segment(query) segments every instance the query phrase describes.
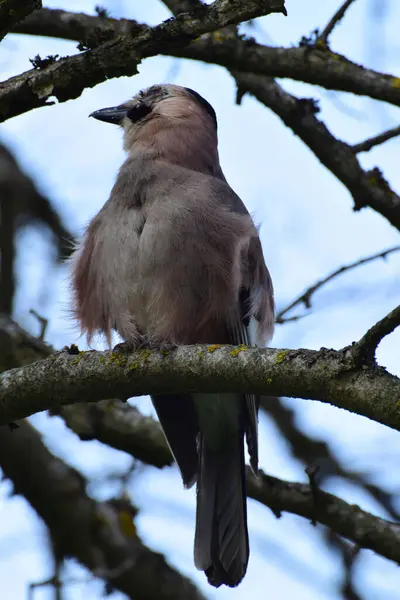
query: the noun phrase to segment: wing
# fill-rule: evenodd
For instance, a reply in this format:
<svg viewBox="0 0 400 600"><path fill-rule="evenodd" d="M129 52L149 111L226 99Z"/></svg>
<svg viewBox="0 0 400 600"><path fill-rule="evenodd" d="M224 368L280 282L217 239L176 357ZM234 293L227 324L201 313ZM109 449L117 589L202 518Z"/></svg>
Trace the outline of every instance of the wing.
<svg viewBox="0 0 400 600"><path fill-rule="evenodd" d="M264 260L260 241L258 236L251 239L247 253L242 257L243 272L242 285L239 295L239 310L228 324L229 341L234 344L265 346L272 336L274 324L274 299L272 282ZM246 435L251 467L256 474L258 467L258 418L259 398L251 394L245 394L247 414Z"/></svg>

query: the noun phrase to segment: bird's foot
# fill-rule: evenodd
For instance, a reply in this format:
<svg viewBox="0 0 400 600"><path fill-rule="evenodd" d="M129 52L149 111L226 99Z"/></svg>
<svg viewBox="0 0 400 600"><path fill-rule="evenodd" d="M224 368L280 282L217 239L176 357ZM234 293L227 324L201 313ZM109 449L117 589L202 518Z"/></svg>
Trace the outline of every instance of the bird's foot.
<svg viewBox="0 0 400 600"><path fill-rule="evenodd" d="M167 353L176 349L177 345L176 344L166 343L165 342L161 343L150 341L144 338L139 339L141 340L119 343L113 348L113 352L128 353L137 350L151 350L158 351L162 353Z"/></svg>

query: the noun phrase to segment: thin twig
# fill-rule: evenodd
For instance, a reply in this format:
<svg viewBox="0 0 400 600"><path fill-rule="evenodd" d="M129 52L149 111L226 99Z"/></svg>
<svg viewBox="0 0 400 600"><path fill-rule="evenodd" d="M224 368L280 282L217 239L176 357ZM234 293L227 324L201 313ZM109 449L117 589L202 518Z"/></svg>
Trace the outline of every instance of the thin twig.
<svg viewBox="0 0 400 600"><path fill-rule="evenodd" d="M373 364L375 360L375 353L378 346L382 339L394 331L400 324L400 305L392 311L368 330L360 340L360 341L352 346L351 352L355 366L358 367L364 364Z"/></svg>
<svg viewBox="0 0 400 600"><path fill-rule="evenodd" d="M358 260L352 263L343 266L334 271L305 290L302 294L297 297L289 304L278 312L276 316L276 323L280 324L299 319L307 315L299 315L287 318L283 318L286 313L293 309L296 305L304 304L307 309L311 308L311 296L324 285L339 275L347 271L380 258L384 258L392 253L400 250L400 246L398 245L375 254Z"/></svg>
<svg viewBox="0 0 400 600"><path fill-rule="evenodd" d="M399 135L400 135L400 125L395 127L375 136L369 138L364 141L352 146L354 153L366 152L375 146L379 145Z"/></svg>
<svg viewBox="0 0 400 600"><path fill-rule="evenodd" d="M346 0L333 16L324 29L318 37L317 42L327 44L329 35L331 34L334 28L340 21L344 17L345 13L354 1L355 0Z"/></svg>
<svg viewBox="0 0 400 600"><path fill-rule="evenodd" d="M30 308L29 313L32 314L39 322L41 327L40 332L38 338L40 341L44 341L45 334L48 326L49 320L39 314L36 310Z"/></svg>

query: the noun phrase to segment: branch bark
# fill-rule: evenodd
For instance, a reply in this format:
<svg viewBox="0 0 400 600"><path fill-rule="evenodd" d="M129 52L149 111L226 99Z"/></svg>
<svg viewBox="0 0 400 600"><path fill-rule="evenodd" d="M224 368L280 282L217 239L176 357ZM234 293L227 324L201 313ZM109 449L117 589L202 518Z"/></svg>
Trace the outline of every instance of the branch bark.
<svg viewBox="0 0 400 600"><path fill-rule="evenodd" d="M367 331L357 344L355 344L351 350L355 364L362 365L374 363L376 350L383 338L393 332L400 324L400 305L382 319Z"/></svg>
<svg viewBox="0 0 400 600"><path fill-rule="evenodd" d="M326 525L339 534L347 537L362 547L370 548L392 560L399 561L399 527L392 523L376 517L331 495L318 490L318 504L310 486L298 483L285 482L263 474L257 480L248 469L247 474L247 492L249 496L266 505L278 516L283 511L291 512ZM159 423L148 417L143 417L137 409L117 400L100 402L94 405L84 403L63 407L58 412L64 419L69 427L82 439L96 439L145 462L161 468L172 464L173 460ZM8 351L24 362L34 359L32 353L35 352L36 358L48 355L52 349L33 338L7 317L0 318L0 328L9 346L14 346ZM4 348L4 343L0 348L0 359L3 360ZM11 440L18 438L19 429L12 434ZM27 356L21 351L25 348L30 352Z"/></svg>
<svg viewBox="0 0 400 600"><path fill-rule="evenodd" d="M48 104L49 98L54 96L60 102L78 97L85 88L93 86L109 78L136 74L138 65L142 59L164 52L168 54L170 50L178 45L186 45L192 40L207 32L264 15L276 12L286 13L283 0L236 0L229 2L225 0L215 0L212 4L203 6L200 10L193 14L184 13L155 27L146 29L133 36L128 35L102 43L92 50L88 50L78 55L60 59L42 68L31 70L0 84L0 121Z"/></svg>
<svg viewBox="0 0 400 600"><path fill-rule="evenodd" d="M263 77L239 71L231 71L239 86L239 99L244 93L249 92L278 115L288 127L305 142L319 159L349 190L354 200L354 211L369 206L388 219L393 226L400 230L400 198L390 187L378 168L368 171L363 170L352 147L348 144L334 137L323 122L316 117L319 109L313 99L300 99L284 90L277 82L268 77Z"/></svg>
<svg viewBox="0 0 400 600"><path fill-rule="evenodd" d="M34 10L39 10L42 6L41 0L2 0L0 3L0 42L10 30L16 24L22 20Z"/></svg>
<svg viewBox="0 0 400 600"><path fill-rule="evenodd" d="M339 351L323 349L319 351L305 349L295 350L267 349L213 345L209 346L184 346L168 353L149 350L140 350L129 355L116 352L81 352L75 356L65 351L57 353L37 363L5 372L0 376L0 425L34 414L40 411L78 402L80 398L93 402L112 397L126 399L133 396L156 393L229 392L243 392L306 398L327 402L400 430L400 415L398 407L400 396L400 380L374 364L356 365L353 361L354 347Z"/></svg>
<svg viewBox="0 0 400 600"><path fill-rule="evenodd" d="M370 206L389 220L400 231L400 198L389 186L378 168L364 172L356 156L359 149L335 138L322 121L315 116L318 111L316 104L310 99L300 99L284 91L282 87L268 77L257 77L254 73L288 77L334 89L369 95L374 98L389 101L400 106L400 79L371 71L353 63L326 48L320 49L314 45L295 48L272 48L241 39L226 31L204 35L190 45L163 43L153 45L151 52L194 59L221 65L229 68L240 86L251 93L272 110L305 142L321 161L349 190L354 200L354 209ZM41 29L39 16L31 17L32 25L29 30L29 18L24 25L30 33L46 31L77 39L85 33L86 37L93 39L97 30L102 33L97 37L121 34L121 27L128 28L130 22L63 12L46 10L43 14L43 24ZM18 90L28 82L35 86L36 77L29 72L0 85L0 100L9 98L15 82ZM16 102L10 107L6 102L3 118L9 118L9 109L18 111ZM96 57L102 62L104 44L98 48ZM142 47L141 36L147 37L145 32L136 37L138 49ZM72 75L72 80L66 84L67 92L77 77ZM90 72L86 82L82 77L83 86L90 85ZM133 74L124 72L125 68L130 68L128 62L119 74ZM170 8L178 11L177 3L173 2ZM58 76L58 63L47 68L54 68ZM113 76L112 72L107 72L107 76ZM0 102L0 121L2 113ZM38 73L47 73L47 69Z"/></svg>
<svg viewBox="0 0 400 600"><path fill-rule="evenodd" d="M400 78L389 74L381 73L354 63L342 55L332 51L327 46L309 41L292 48L279 48L258 44L251 39L243 40L228 31L216 33L207 33L189 44L183 43L167 44L161 35L159 47L151 52L183 58L193 59L223 66L230 70L236 70L274 77L288 78L320 86L329 89L343 91L366 96L400 106ZM44 8L35 19L31 17L13 29L15 33L29 33L35 35L47 35L79 41L86 38L91 38L95 44L95 34L97 30L101 41L101 32L106 32L108 36L114 27L116 36L121 34L120 26L117 20L90 16L74 13L68 18L66 11L54 11ZM131 65L120 62L116 74L109 68L107 72L108 77L134 74ZM0 99L8 97L8 89L14 80L5 83ZM208 28L208 32L221 28L228 24L214 22L214 26ZM13 116L3 109L0 113L2 120ZM69 19L71 23L80 20L80 26L65 26ZM108 62L103 56L108 50L104 48L99 54L100 60ZM29 72L21 76L29 84ZM121 40L121 48L124 52L126 41ZM40 21L40 15L43 11L43 25ZM129 21L123 21L124 27L128 27ZM131 21L136 28L138 23Z"/></svg>

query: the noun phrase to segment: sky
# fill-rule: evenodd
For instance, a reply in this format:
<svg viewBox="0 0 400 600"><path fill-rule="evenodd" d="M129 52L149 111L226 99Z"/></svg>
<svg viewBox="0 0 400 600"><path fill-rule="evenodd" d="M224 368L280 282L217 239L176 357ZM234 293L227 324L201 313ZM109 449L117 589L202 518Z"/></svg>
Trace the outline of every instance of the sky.
<svg viewBox="0 0 400 600"><path fill-rule="evenodd" d="M148 85L167 81L194 88L213 105L218 116L220 158L225 175L259 224L264 254L274 282L278 310L315 281L336 268L399 243L399 232L371 208L353 213L351 195L275 115L247 95L240 106L235 106L235 87L231 76L220 67L156 56L141 63L137 77L113 79L83 92L79 99L38 109L5 122L0 129L0 139L14 151L19 161L59 210L71 230L78 236L107 199L117 170L124 158L119 129L87 117L93 110L120 103ZM249 500L249 519L251 554L247 577L236 590L210 588L193 565L194 493L183 489L176 469L141 468L136 472L129 489L139 509L138 529L148 546L164 553L170 562L196 582L209 599L260 600L268 593L272 600L337 600L341 566L338 557L322 543L320 531L296 516L286 515L278 521L266 507ZM369 327L400 303L400 253L337 277L314 296L311 313L299 321L277 327L272 347L339 348L360 338ZM297 423L309 434L325 438L349 468L372 472L374 480L396 491L400 486L400 473L394 458L400 449L399 434L366 419L317 402L295 399L284 401L296 411ZM57 348L74 342L86 347L69 315L70 300L67 269L54 266L46 232L28 228L20 234L17 270L19 284L15 314L21 325L36 334L39 327L28 311L32 308L50 320L46 340ZM51 576L45 529L22 498L10 495L11 485L4 481L0 487L0 575L2 598L25 599L28 584ZM364 65L399 76L399 53L398 28L400 5L394 0L357 0L331 38L333 49ZM283 79L284 89L299 96L319 98L321 110L319 116L336 136L353 144L399 123L399 108L365 98L326 90ZM112 476L129 468L131 459L96 442L81 443L58 419L41 414L32 418L51 450L91 478L90 493L103 500L119 490ZM286 0L288 18L276 14L258 20L251 34L264 44L294 46L302 36L325 25L340 3L335 0ZM0 45L0 68L3 80L30 68L29 57L52 54L67 55L77 52L75 42L12 34ZM395 597L398 589L398 567L363 550L356 566L356 580L362 600L378 600ZM302 466L291 458L289 449L266 418L260 426L261 467L270 474L285 479L307 481ZM159 0L102 2L114 17L126 17L154 25L170 15ZM395 191L400 192L399 139L395 139L359 157L364 168L379 166ZM103 586L72 562L66 570L65 600L100 599ZM369 496L339 480L332 480L324 489L377 514L386 516ZM392 372L400 375L398 360L400 330L385 338L378 351L378 361ZM94 13L92 4L84 0L45 2L47 7ZM34 600L48 600L51 596L49 589L36 590ZM132 399L147 414L152 414L149 400ZM124 597L116 592L112 599Z"/></svg>

